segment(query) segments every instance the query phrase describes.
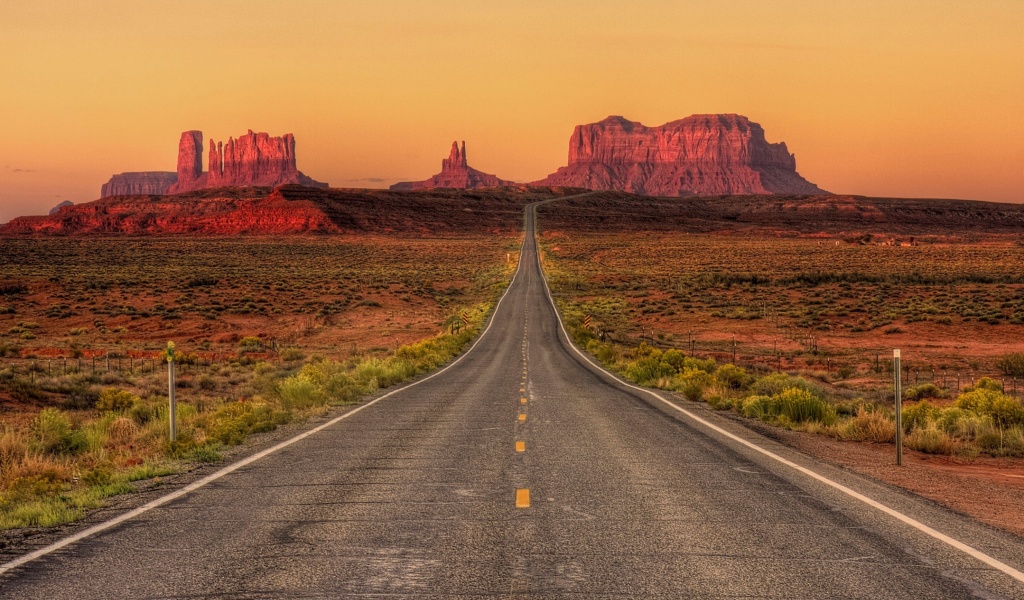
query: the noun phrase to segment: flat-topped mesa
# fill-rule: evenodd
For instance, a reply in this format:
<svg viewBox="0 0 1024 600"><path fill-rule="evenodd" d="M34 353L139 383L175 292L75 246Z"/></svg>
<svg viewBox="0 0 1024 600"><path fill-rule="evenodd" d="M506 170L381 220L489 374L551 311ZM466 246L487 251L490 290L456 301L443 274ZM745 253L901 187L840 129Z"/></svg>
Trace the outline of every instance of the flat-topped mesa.
<svg viewBox="0 0 1024 600"><path fill-rule="evenodd" d="M695 115L657 127L647 127L619 116L609 117L599 122L576 127L570 139L567 166L531 185L580 187L597 190L617 190L655 196L722 195L731 194L821 194L825 192L796 173L795 158L783 143L768 143L760 125L743 116L734 114Z"/></svg>
<svg viewBox="0 0 1024 600"><path fill-rule="evenodd" d="M229 138L227 143L210 141L209 170L202 173L203 136L201 132L195 131L184 132L179 143L178 180L166 193L173 194L218 187L259 186L271 187L286 184L297 184L309 187L327 188L328 184L314 180L297 170L294 136L290 133L280 137L271 137L266 132L255 133L248 129L248 133L238 138Z"/></svg>
<svg viewBox="0 0 1024 600"><path fill-rule="evenodd" d="M449 157L442 160L441 172L426 180L414 182L402 182L392 185L389 189L399 191L406 191L436 188L471 189L512 186L517 185L513 182L503 180L494 175L484 173L469 166L466 155L465 141L462 142L461 150L457 141L453 141Z"/></svg>
<svg viewBox="0 0 1024 600"><path fill-rule="evenodd" d="M168 189L178 181L178 174L174 172L127 172L112 176L108 182L102 185L100 197L144 195L161 195L166 194Z"/></svg>

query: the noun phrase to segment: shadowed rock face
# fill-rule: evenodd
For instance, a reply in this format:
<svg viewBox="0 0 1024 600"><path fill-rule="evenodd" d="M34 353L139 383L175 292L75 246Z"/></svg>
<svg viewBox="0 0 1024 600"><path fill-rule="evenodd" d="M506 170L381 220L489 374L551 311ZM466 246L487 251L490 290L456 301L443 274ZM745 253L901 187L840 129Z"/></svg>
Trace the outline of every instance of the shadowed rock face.
<svg viewBox="0 0 1024 600"><path fill-rule="evenodd" d="M442 160L442 168L440 173L424 181L396 183L389 188L392 190L403 191L437 188L472 189L516 185L515 183L503 180L494 175L484 173L469 166L467 161L465 144L463 140L461 150L457 142L453 141L449 158Z"/></svg>
<svg viewBox="0 0 1024 600"><path fill-rule="evenodd" d="M113 196L144 195L161 195L167 193L168 189L178 181L178 174L173 172L128 172L115 175L101 188L101 198Z"/></svg>
<svg viewBox="0 0 1024 600"><path fill-rule="evenodd" d="M280 137L272 137L263 132L257 133L250 131L236 139L230 137L227 143L210 141L209 170L202 173L203 135L198 131L183 132L179 145L177 183L169 188L167 193L173 194L218 187L271 186L294 184L318 188L327 188L328 184L316 181L297 170L294 136L290 133Z"/></svg>
<svg viewBox="0 0 1024 600"><path fill-rule="evenodd" d="M821 194L825 192L796 173L795 156L789 153L785 143L768 143L761 126L740 115L724 115L695 115L657 127L648 127L617 116L609 117L599 122L576 127L569 144L569 164L546 178L530 184L540 186L565 186L601 190L615 190L653 196L677 196L743 194Z"/></svg>

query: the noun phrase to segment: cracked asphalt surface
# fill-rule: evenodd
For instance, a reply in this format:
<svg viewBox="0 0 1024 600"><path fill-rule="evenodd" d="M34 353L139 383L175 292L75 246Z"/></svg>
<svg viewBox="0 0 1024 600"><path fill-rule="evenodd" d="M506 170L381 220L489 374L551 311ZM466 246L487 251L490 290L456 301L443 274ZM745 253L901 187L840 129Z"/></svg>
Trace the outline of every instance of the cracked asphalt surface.
<svg viewBox="0 0 1024 600"><path fill-rule="evenodd" d="M724 437L584 363L565 340L543 283L534 240L530 209L520 271L475 348L450 369L163 506L0 576L0 598L394 598L411 597L604 598L1024 598L1024 584L826 485ZM674 400L720 427L873 498L1018 569L1024 567L1024 545L1019 537L994 530L923 500L804 456L717 416L703 405ZM516 508L517 490L529 490L529 508Z"/></svg>

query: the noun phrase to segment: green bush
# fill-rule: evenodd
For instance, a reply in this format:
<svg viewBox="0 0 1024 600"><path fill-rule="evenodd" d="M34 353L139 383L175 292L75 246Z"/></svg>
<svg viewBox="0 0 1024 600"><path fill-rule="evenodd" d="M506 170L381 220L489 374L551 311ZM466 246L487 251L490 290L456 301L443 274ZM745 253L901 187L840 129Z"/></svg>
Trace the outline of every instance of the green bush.
<svg viewBox="0 0 1024 600"><path fill-rule="evenodd" d="M799 377L793 377L783 373L775 373L762 378L753 383L750 387L751 392L756 395L775 396L790 388L798 388L813 393L818 396L822 394L809 382Z"/></svg>
<svg viewBox="0 0 1024 600"><path fill-rule="evenodd" d="M140 402L139 397L127 391L115 388L107 388L101 392L96 403L96 408L101 411L106 411L121 412L132 408L136 403Z"/></svg>
<svg viewBox="0 0 1024 600"><path fill-rule="evenodd" d="M920 400L926 398L944 398L947 396L946 392L937 386L931 383L926 383L906 388L903 393L904 398L910 400Z"/></svg>
<svg viewBox="0 0 1024 600"><path fill-rule="evenodd" d="M1024 353L1012 353L1003 357L996 365L1004 375L1015 377L1024 377Z"/></svg>
<svg viewBox="0 0 1024 600"><path fill-rule="evenodd" d="M81 432L74 430L68 416L61 410L54 408L46 408L41 411L33 421L31 428L35 447L41 452L55 455L62 454L75 454L83 450L87 443Z"/></svg>
<svg viewBox="0 0 1024 600"><path fill-rule="evenodd" d="M319 386L307 376L300 373L282 380L277 386L277 390L285 410L300 410L325 404L327 399Z"/></svg>
<svg viewBox="0 0 1024 600"><path fill-rule="evenodd" d="M690 400L695 401L702 401L705 390L715 383L714 376L707 372L702 370L692 368L684 367L683 372L675 376L672 380L671 388L681 392Z"/></svg>
<svg viewBox="0 0 1024 600"><path fill-rule="evenodd" d="M924 428L937 418L942 411L928 402L927 400L923 400L915 404L904 407L901 412L902 427L905 432L908 432L915 428Z"/></svg>
<svg viewBox="0 0 1024 600"><path fill-rule="evenodd" d="M753 379L746 370L732 364L726 364L721 366L714 372L715 378L725 386L734 389L742 389L747 387Z"/></svg>

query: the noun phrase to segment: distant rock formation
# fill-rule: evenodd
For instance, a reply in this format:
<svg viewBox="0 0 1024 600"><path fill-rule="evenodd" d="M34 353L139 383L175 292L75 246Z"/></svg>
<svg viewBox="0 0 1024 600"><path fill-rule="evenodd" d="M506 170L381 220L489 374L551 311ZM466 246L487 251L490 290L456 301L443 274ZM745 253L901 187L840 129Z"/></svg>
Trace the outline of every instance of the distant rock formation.
<svg viewBox="0 0 1024 600"><path fill-rule="evenodd" d="M75 204L68 200L64 200L49 210L48 215L53 215L60 211L63 208L67 206L72 206Z"/></svg>
<svg viewBox="0 0 1024 600"><path fill-rule="evenodd" d="M0 236L33 235L81 236L98 235L180 235L214 236L310 234L352 234L365 233L435 237L443 232L461 235L469 233L513 235L521 228L522 205L553 197L549 191L517 188L498 188L486 192L443 189L412 193L377 190L320 189L294 185L283 185L276 187L223 187L165 196L120 196L76 204L51 215L17 217L0 227Z"/></svg>
<svg viewBox="0 0 1024 600"><path fill-rule="evenodd" d="M281 137L271 137L265 132L255 133L250 129L247 134L235 139L230 137L227 143L210 141L209 169L205 174L202 170L203 136L201 131L187 131L182 133L179 143L177 182L169 188L167 193L173 194L218 187L261 186L269 187L287 184L295 184L317 188L327 188L329 184L316 181L297 170L294 136L289 133Z"/></svg>
<svg viewBox="0 0 1024 600"><path fill-rule="evenodd" d="M142 195L161 195L166 194L168 189L177 182L178 178L177 172L127 172L112 176L108 182L101 187L101 198L113 196Z"/></svg>
<svg viewBox="0 0 1024 600"><path fill-rule="evenodd" d="M569 164L546 178L529 185L575 187L596 190L615 190L652 196L724 195L733 194L821 194L828 193L801 177L796 171L795 158L783 143L768 144L761 126L740 115L730 114L695 115L657 127L647 127L619 116L611 116L599 122L576 127L569 144Z"/></svg>
<svg viewBox="0 0 1024 600"><path fill-rule="evenodd" d="M467 161L465 144L463 140L461 150L454 140L448 160L443 158L441 172L426 180L414 182L402 182L392 185L390 189L396 191L405 191L438 188L470 189L511 186L518 184L500 179L494 175L484 173L469 166Z"/></svg>

